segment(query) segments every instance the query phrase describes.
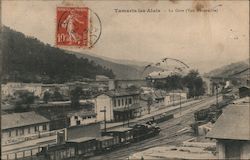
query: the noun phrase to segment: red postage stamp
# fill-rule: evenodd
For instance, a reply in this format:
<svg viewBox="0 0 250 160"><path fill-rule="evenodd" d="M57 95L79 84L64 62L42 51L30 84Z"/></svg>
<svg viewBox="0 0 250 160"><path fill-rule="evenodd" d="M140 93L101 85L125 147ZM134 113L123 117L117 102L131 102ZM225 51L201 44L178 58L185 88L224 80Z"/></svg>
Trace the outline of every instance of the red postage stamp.
<svg viewBox="0 0 250 160"><path fill-rule="evenodd" d="M56 40L56 45L59 46L71 46L84 47L88 47L89 42L89 9L86 7L57 7L57 18L56 16L57 21Z"/></svg>

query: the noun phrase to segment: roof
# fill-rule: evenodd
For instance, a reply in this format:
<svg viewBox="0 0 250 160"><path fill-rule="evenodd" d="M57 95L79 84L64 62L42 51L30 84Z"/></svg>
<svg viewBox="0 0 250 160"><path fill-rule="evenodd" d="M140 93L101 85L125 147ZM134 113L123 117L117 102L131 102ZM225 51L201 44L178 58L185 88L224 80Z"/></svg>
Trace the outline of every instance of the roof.
<svg viewBox="0 0 250 160"><path fill-rule="evenodd" d="M79 138L68 140L65 142L74 143L81 143L93 140L95 140L95 137L82 137L80 138Z"/></svg>
<svg viewBox="0 0 250 160"><path fill-rule="evenodd" d="M127 90L111 90L104 93L105 94L111 97L118 97L127 96L138 95L141 93L139 91Z"/></svg>
<svg viewBox="0 0 250 160"><path fill-rule="evenodd" d="M1 126L2 124L2 129L7 129L20 127L25 126L36 124L49 122L50 121L46 118L38 114L33 111L31 112L15 113L3 115L0 117L2 117L2 121Z"/></svg>
<svg viewBox="0 0 250 160"><path fill-rule="evenodd" d="M113 137L111 136L101 136L103 137L98 137L97 140L100 141L104 141L113 139Z"/></svg>
<svg viewBox="0 0 250 160"><path fill-rule="evenodd" d="M113 130L108 130L108 132L124 132L132 130L132 128L118 127L120 128L111 129Z"/></svg>
<svg viewBox="0 0 250 160"><path fill-rule="evenodd" d="M73 111L69 113L68 112L68 116L79 116L83 117L90 116L94 116L97 114L93 111L82 110L78 111L80 110L76 111Z"/></svg>
<svg viewBox="0 0 250 160"><path fill-rule="evenodd" d="M250 140L250 108L249 104L245 104L247 105L231 105L226 108L225 109L222 114L218 119L212 129L207 135L208 138L221 139L243 140Z"/></svg>
<svg viewBox="0 0 250 160"><path fill-rule="evenodd" d="M132 104L132 105L128 107L129 106L118 108L116 107L112 109L115 111L122 112L130 110L134 110L140 108L140 104L138 103L134 103L136 104Z"/></svg>

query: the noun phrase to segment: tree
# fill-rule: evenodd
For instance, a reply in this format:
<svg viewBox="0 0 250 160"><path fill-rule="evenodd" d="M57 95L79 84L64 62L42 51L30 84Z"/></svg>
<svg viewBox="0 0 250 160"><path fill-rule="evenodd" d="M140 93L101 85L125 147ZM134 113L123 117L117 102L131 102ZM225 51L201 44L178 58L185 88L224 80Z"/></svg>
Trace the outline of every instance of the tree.
<svg viewBox="0 0 250 160"><path fill-rule="evenodd" d="M183 78L183 82L184 86L188 88L189 90L189 96L192 97L200 96L204 94L205 93L204 84L204 83L197 70L192 70Z"/></svg>
<svg viewBox="0 0 250 160"><path fill-rule="evenodd" d="M30 105L34 103L35 99L34 93L30 92L26 90L22 91L19 91L13 94L16 96L15 105L15 109L14 107L15 112L24 112L29 110L30 109Z"/></svg>
<svg viewBox="0 0 250 160"><path fill-rule="evenodd" d="M49 103L47 102L49 101L51 97L51 93L49 91L45 91L43 96L43 100L45 103Z"/></svg>
<svg viewBox="0 0 250 160"><path fill-rule="evenodd" d="M165 80L167 90L168 90L182 89L183 88L182 77L181 75L171 75L173 76L169 76L166 78L166 82Z"/></svg>
<svg viewBox="0 0 250 160"><path fill-rule="evenodd" d="M80 103L79 100L80 102L80 97L83 91L82 92L82 87L77 87L71 91L70 95L71 101L71 105L72 107L77 109L78 108L80 107Z"/></svg>
<svg viewBox="0 0 250 160"><path fill-rule="evenodd" d="M56 90L53 95L53 99L56 101L60 101L63 100L63 95L57 90Z"/></svg>

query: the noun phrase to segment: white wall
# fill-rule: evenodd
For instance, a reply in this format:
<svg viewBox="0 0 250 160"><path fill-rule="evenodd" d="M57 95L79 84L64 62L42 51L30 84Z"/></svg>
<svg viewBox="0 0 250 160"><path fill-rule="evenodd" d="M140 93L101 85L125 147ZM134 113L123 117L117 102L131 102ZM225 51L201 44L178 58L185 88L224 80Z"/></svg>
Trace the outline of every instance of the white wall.
<svg viewBox="0 0 250 160"><path fill-rule="evenodd" d="M97 120L96 116L89 116L85 117L77 116L77 119L75 119L75 116L71 116L70 119L70 126L74 126L77 125L77 121L79 120L80 121L80 125L86 124L95 123Z"/></svg>
<svg viewBox="0 0 250 160"><path fill-rule="evenodd" d="M19 139L20 138L26 137L32 135L38 134L39 133L37 130L35 133L35 126L38 126L39 128L40 134L42 132L50 131L49 130L49 123L46 123L46 130L43 130L43 124L28 126L21 127L19 128L15 128L7 130L3 130L2 133L2 144L10 143L11 141L15 141ZM11 136L9 136L9 132L11 132ZM21 134L22 130L24 131L23 134ZM16 134L16 131L18 131L18 134ZM30 132L28 131L29 129L30 131Z"/></svg>
<svg viewBox="0 0 250 160"><path fill-rule="evenodd" d="M97 96L96 99L96 104L95 102L96 106L95 111L97 115L97 121L103 121L104 119L104 113L100 111L104 109L104 106L106 106L106 120L108 121L112 121L114 119L113 112L113 104L112 99L108 96L104 94Z"/></svg>

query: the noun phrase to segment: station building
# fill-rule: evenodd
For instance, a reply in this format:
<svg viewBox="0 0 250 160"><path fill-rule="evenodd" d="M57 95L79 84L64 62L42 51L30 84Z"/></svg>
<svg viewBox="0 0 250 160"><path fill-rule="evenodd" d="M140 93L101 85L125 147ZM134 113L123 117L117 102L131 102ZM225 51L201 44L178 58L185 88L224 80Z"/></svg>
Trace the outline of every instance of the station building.
<svg viewBox="0 0 250 160"><path fill-rule="evenodd" d="M109 91L96 96L95 101L95 109L97 116L97 121L103 121L106 114L106 120L109 121L121 121L134 118L138 116L140 111L139 91L133 91L124 89L120 89L118 90L111 90ZM105 110L105 114L103 111Z"/></svg>
<svg viewBox="0 0 250 160"><path fill-rule="evenodd" d="M248 98L248 102L244 101L241 101L245 103L241 103L235 104L229 106L224 110L222 114L216 122L214 126L210 132L208 132L207 137L210 138L218 140L216 145L217 151L217 158L220 159L250 159L250 117L249 96Z"/></svg>

